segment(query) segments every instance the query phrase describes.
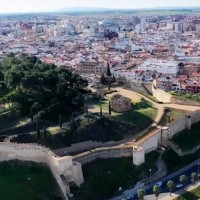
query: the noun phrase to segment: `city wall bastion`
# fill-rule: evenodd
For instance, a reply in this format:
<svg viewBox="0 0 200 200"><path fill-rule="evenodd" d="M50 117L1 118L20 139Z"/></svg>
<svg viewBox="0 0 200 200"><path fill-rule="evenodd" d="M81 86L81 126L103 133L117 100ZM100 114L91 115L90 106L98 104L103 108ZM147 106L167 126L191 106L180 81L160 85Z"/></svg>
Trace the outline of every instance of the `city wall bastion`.
<svg viewBox="0 0 200 200"><path fill-rule="evenodd" d="M138 166L145 162L145 154L157 149L160 144L166 147L170 146L170 138L177 133L185 129L190 129L192 124L200 121L200 110L197 110L186 115L170 124L168 127L158 127L157 125L157 130L151 132L137 141L136 140L130 141L124 144L118 144L117 146L105 147L96 148L73 156L65 156L61 157L55 154L49 149L43 146L35 144L24 144L5 142L0 142L0 161L7 161L16 159L20 160L46 163L50 168L56 180L59 185L62 192L66 199L68 199L67 197L70 193L70 189L69 184L74 183L79 187L84 181L82 170L82 164L86 164L99 158L111 158L128 157L132 157L133 164Z"/></svg>
<svg viewBox="0 0 200 200"><path fill-rule="evenodd" d="M132 155L133 160L133 164L138 166L139 165L145 162L145 154L155 150L161 145L165 147L169 147L171 143L170 138L177 133L185 129L190 129L192 124L197 122L200 121L200 110L196 110L198 111L193 112L188 115L186 115L170 124L169 127L158 127L158 129L149 133L149 134L137 141L134 140L125 144L120 145L111 147L96 148L92 150L81 153L74 156L73 155L73 160L82 163L80 164L85 164L93 161L96 159L101 158L105 159L110 158L127 157L131 157Z"/></svg>
<svg viewBox="0 0 200 200"><path fill-rule="evenodd" d="M81 164L72 160L72 157L68 156L60 157L51 152L48 148L35 144L22 144L6 142L1 142L0 145L0 161L6 161L18 159L18 160L29 161L44 163L46 163L50 168L54 177L56 180L66 200L67 198L68 200L67 195L71 193L70 192L69 183L72 182L76 184L77 186L81 186L79 185L84 182L83 177Z"/></svg>

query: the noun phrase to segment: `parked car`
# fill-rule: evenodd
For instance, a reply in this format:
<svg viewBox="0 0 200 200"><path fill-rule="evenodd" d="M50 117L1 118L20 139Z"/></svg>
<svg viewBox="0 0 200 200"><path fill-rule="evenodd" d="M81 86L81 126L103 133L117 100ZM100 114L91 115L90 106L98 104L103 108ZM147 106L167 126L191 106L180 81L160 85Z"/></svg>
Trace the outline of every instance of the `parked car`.
<svg viewBox="0 0 200 200"><path fill-rule="evenodd" d="M180 188L184 185L180 183L176 185L176 188Z"/></svg>
<svg viewBox="0 0 200 200"><path fill-rule="evenodd" d="M125 198L128 200L133 200L134 198L134 194L131 194Z"/></svg>
<svg viewBox="0 0 200 200"><path fill-rule="evenodd" d="M162 186L163 182L159 181L161 182L158 182L154 185L156 185L160 187Z"/></svg>

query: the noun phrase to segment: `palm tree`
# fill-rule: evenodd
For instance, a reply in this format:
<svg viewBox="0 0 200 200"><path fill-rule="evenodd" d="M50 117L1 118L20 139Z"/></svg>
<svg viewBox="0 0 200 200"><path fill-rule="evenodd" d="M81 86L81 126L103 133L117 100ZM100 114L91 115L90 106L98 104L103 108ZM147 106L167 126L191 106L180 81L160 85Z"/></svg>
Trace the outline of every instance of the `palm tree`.
<svg viewBox="0 0 200 200"><path fill-rule="evenodd" d="M180 182L184 185L186 184L187 180L187 176L185 175L181 175L179 178Z"/></svg>
<svg viewBox="0 0 200 200"><path fill-rule="evenodd" d="M156 200L157 200L161 190L159 186L157 185L156 184L153 188L153 193L155 194L156 198Z"/></svg>
<svg viewBox="0 0 200 200"><path fill-rule="evenodd" d="M195 183L198 179L198 177L197 173L193 172L191 175L191 182Z"/></svg>
<svg viewBox="0 0 200 200"><path fill-rule="evenodd" d="M170 192L170 196L171 196L171 192L175 189L175 185L174 181L170 180L167 182L167 186Z"/></svg>
<svg viewBox="0 0 200 200"><path fill-rule="evenodd" d="M144 200L145 190L144 189L140 189L136 191L138 192L137 193L139 200Z"/></svg>

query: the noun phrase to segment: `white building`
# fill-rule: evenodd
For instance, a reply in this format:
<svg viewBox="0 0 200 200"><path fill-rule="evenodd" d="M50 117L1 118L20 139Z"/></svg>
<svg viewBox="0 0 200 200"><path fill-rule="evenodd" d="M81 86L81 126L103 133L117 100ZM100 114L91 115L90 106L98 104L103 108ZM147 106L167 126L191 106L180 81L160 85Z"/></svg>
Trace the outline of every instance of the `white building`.
<svg viewBox="0 0 200 200"><path fill-rule="evenodd" d="M154 59L150 59L152 60L147 60L143 62L139 67L138 65L138 70L143 71L154 71L158 73L167 74L177 74L178 70L179 70L178 63L176 61L162 60Z"/></svg>

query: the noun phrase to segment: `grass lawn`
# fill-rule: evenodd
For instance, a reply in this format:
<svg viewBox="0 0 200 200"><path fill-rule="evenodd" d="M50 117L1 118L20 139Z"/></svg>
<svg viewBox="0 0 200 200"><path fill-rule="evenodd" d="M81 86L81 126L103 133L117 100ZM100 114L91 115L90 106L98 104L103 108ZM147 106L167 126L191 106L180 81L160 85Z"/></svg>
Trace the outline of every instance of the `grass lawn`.
<svg viewBox="0 0 200 200"><path fill-rule="evenodd" d="M97 160L83 166L83 172L85 181L80 188L75 188L71 191L74 195L76 200L87 200L91 199L100 200L104 200L109 198L113 196L117 192L119 187L126 189L133 187L135 183L145 177L149 177L149 169L151 168L153 170L153 174L156 171L155 160L157 160L159 153L157 152L152 152L146 155L146 163L141 165L142 166L137 167L132 164L132 158L123 158L103 159Z"/></svg>
<svg viewBox="0 0 200 200"><path fill-rule="evenodd" d="M43 199L50 200L60 200L59 195L60 196L58 187L48 167L47 166L31 162L12 161L8 162L4 162L0 163L0 177L1 199L4 200L45 200Z"/></svg>
<svg viewBox="0 0 200 200"><path fill-rule="evenodd" d="M89 109L93 110L93 109L97 111L95 112L100 112L100 106L102 107L102 111L106 113L108 113L108 108L109 100L107 99L103 99L105 100L98 100L100 101L96 100L88 100L87 102Z"/></svg>
<svg viewBox="0 0 200 200"><path fill-rule="evenodd" d="M139 102L135 102L133 105L133 110L126 112L121 113L113 112L112 110L112 116L116 117L116 119L121 120L132 123L136 126L138 130L142 130L153 122L157 115L157 109L153 107L152 106L149 102L142 98ZM92 100L88 101L89 109L90 107L93 111L100 112L100 105L102 106L102 110L104 113L108 113L108 104L109 100L105 99L107 100L99 101L100 102Z"/></svg>
<svg viewBox="0 0 200 200"><path fill-rule="evenodd" d="M113 113L112 115L116 117L118 119L129 122L133 123L137 128L138 130L142 130L148 126L153 122L156 117L157 113L157 109L156 109L152 107L148 108L136 110L133 109L132 111L121 113L117 113L111 112Z"/></svg>
<svg viewBox="0 0 200 200"><path fill-rule="evenodd" d="M196 153L185 156L182 156L180 157L171 149L167 151L163 154L163 159L167 167L168 173L170 173L179 169L190 163L195 160L198 159L198 155L196 151Z"/></svg>
<svg viewBox="0 0 200 200"><path fill-rule="evenodd" d="M189 150L200 145L200 133L199 135L200 129L200 122L197 123L192 125L191 130L187 130L187 129L182 131L179 133L173 136L172 140L184 151L185 150Z"/></svg>
<svg viewBox="0 0 200 200"><path fill-rule="evenodd" d="M19 115L14 116L16 115L14 115L10 116L10 117L5 114L2 114L0 118L0 130L12 127L19 125L22 125L27 119L28 118L24 118Z"/></svg>
<svg viewBox="0 0 200 200"><path fill-rule="evenodd" d="M161 126L165 126L170 123L177 120L178 119L179 119L185 115L185 113L180 111L176 111L170 110L167 109L165 112L165 113L161 120L159 124Z"/></svg>
<svg viewBox="0 0 200 200"><path fill-rule="evenodd" d="M198 187L190 191L185 192L183 195L176 198L173 200L196 200L200 199L200 186L198 186Z"/></svg>

